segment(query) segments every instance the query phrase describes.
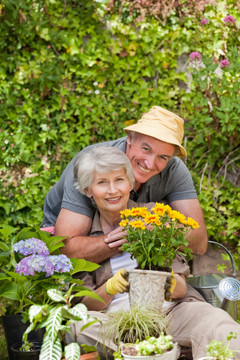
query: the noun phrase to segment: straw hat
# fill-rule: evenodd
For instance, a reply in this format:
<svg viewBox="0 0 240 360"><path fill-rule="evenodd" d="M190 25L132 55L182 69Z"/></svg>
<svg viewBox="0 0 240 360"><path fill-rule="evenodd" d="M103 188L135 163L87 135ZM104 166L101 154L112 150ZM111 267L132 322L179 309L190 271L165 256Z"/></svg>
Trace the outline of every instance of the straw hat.
<svg viewBox="0 0 240 360"><path fill-rule="evenodd" d="M183 146L181 145L184 133L184 120L175 114L159 106L153 106L149 112L143 114L141 118L137 123L124 128L124 131L128 133L128 132L132 131L153 137L164 142L172 144L177 145L179 150L179 156L187 157L187 153Z"/></svg>

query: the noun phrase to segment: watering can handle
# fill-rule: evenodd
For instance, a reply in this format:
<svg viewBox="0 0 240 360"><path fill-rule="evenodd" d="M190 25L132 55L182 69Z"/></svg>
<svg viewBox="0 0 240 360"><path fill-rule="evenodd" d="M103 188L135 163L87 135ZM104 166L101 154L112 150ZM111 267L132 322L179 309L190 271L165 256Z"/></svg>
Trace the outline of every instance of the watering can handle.
<svg viewBox="0 0 240 360"><path fill-rule="evenodd" d="M231 261L232 266L233 270L233 277L236 278L236 268L234 260L231 254L227 248L220 243L213 241L209 240L208 243L214 244L219 246L223 248L227 253L228 254Z"/></svg>

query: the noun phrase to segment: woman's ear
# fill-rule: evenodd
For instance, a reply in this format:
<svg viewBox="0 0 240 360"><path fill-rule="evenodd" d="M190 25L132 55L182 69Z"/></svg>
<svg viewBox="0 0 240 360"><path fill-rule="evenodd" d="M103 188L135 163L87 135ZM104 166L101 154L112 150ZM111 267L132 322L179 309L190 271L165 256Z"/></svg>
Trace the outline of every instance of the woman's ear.
<svg viewBox="0 0 240 360"><path fill-rule="evenodd" d="M90 198L92 198L92 194L90 190L88 189L90 188L86 188L85 190L84 188L85 195Z"/></svg>

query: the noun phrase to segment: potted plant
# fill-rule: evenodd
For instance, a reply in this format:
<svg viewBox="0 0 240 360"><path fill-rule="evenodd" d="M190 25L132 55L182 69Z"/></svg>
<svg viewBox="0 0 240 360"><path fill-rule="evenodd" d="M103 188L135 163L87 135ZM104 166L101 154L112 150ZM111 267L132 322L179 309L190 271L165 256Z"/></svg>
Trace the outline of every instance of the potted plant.
<svg viewBox="0 0 240 360"><path fill-rule="evenodd" d="M134 343L124 344L121 347L121 351L120 355L119 352L114 354L114 358L128 360L175 360L179 357L179 352L177 346L177 344L172 342L172 335L166 335L162 332L158 337L148 337L142 341L138 341Z"/></svg>
<svg viewBox="0 0 240 360"><path fill-rule="evenodd" d="M212 359L213 360L232 360L235 358L235 354L238 350L231 350L229 347L231 339L237 337L237 334L231 332L227 337L227 344L224 344L224 343L220 341L212 340L207 346L207 350L206 357L199 358L198 360Z"/></svg>
<svg viewBox="0 0 240 360"><path fill-rule="evenodd" d="M114 312L107 312L108 318L104 325L102 326L101 331L101 337L105 346L105 339L112 338L115 344L119 345L121 343L134 343L138 341L143 341L148 337L157 336L162 332L167 333L168 331L169 322L166 317L166 316L156 311L150 307L144 306L140 306L138 304L130 306L129 310L120 309Z"/></svg>
<svg viewBox="0 0 240 360"><path fill-rule="evenodd" d="M157 307L160 312L164 301L164 286L173 262L179 249L186 255L191 256L191 250L187 247L188 243L187 236L190 230L200 227L194 219L190 218L186 219L184 215L167 205L156 203L154 207L149 211L146 207L138 207L121 211L121 219L120 226L123 226L127 232L127 242L122 246L122 250L130 253L132 257L136 259L138 265L138 269L128 270L130 287L129 296L130 304L138 303L147 304Z"/></svg>
<svg viewBox="0 0 240 360"><path fill-rule="evenodd" d="M74 297L80 297L86 294L86 289L76 284L71 284L68 290L63 290L51 289L47 290L47 294L51 302L43 305L32 305L28 310L30 324L23 336L23 343L28 344L28 335L32 330L44 328L45 331L39 357L40 360L59 360L63 359L70 360L79 360L81 351L79 344L75 342L67 345L65 343L65 333L71 331L71 324L83 320L85 324L82 328L86 328L98 320L89 316L87 307L83 303L78 303L73 306L72 301ZM96 295L92 291L92 296L96 298ZM102 299L97 296L98 301Z"/></svg>
<svg viewBox="0 0 240 360"><path fill-rule="evenodd" d="M34 304L45 304L49 299L47 293L48 288L62 289L68 283L77 283L82 286L82 281L72 278L75 273L81 271L91 271L97 268L98 265L79 259L69 259L60 253L60 248L64 246L63 237L51 237L49 233L40 230L27 227L19 231L15 228L5 225L0 225L0 232L2 239L0 242L0 263L1 267L0 280L1 317L7 343L10 359L14 359L10 349L13 342L17 342L22 340L22 335L28 326L25 322L27 321L27 312L30 306ZM37 338L41 341L42 335L41 332L39 339L36 333L31 333L28 339Z"/></svg>

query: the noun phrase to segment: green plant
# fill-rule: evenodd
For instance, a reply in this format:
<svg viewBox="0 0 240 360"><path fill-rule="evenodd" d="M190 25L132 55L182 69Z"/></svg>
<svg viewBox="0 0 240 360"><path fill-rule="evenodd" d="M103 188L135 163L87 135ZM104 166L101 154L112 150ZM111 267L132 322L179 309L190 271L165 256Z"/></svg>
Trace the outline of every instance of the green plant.
<svg viewBox="0 0 240 360"><path fill-rule="evenodd" d="M64 246L63 237L51 237L50 234L39 229L27 228L22 229L20 232L15 228L9 226L1 225L0 231L2 239L0 246L1 251L0 256L1 271L0 276L0 299L2 299L1 314L15 314L20 313L24 314L31 305L35 303L44 303L48 300L47 291L49 288L62 289L69 283L76 283L80 286L83 282L73 277L76 272L83 271L91 271L96 269L99 265L80 259L68 259L65 255L61 255L59 249Z"/></svg>
<svg viewBox="0 0 240 360"><path fill-rule="evenodd" d="M113 313L108 313L108 319L102 327L101 333L102 333L103 342L105 343L105 339L109 336L111 336L116 344L125 343L134 343L137 341L143 341L146 337L157 336L162 332L167 333L169 323L165 316L159 312L154 311L152 308L145 307L137 305L132 305L129 310L125 310L121 309Z"/></svg>
<svg viewBox="0 0 240 360"><path fill-rule="evenodd" d="M87 308L84 304L78 303L72 307L72 302L73 298L83 296L87 293L85 289L79 288L77 284L71 284L68 290L61 291L56 289L50 289L46 292L52 304L32 305L28 310L30 324L29 326L23 335L23 343L28 344L27 336L30 332L35 329L45 328L45 332L40 354L40 359L49 360L61 360L63 355L65 356L66 360L79 360L80 352L80 347L78 343L71 343L67 345L65 343L65 333L71 331L71 324L80 321L84 321L83 329L88 327L97 321L96 319L89 316Z"/></svg>
<svg viewBox="0 0 240 360"><path fill-rule="evenodd" d="M145 340L132 344L123 345L122 350L123 357L126 353L126 355L139 356L147 356L151 355L162 354L167 351L173 349L172 335L166 335L162 332L157 338L155 337L147 337Z"/></svg>
<svg viewBox="0 0 240 360"><path fill-rule="evenodd" d="M210 356L214 358L212 359L219 360L234 359L235 353L235 351L233 351L230 349L229 348L230 342L232 338L236 338L236 334L232 333L230 333L227 338L228 342L228 343L226 346L224 343L220 341L212 340L210 344L208 345L207 346L207 356Z"/></svg>
<svg viewBox="0 0 240 360"><path fill-rule="evenodd" d="M188 242L186 235L191 228L198 228L199 226L197 222L191 218L186 219L184 215L174 210L168 205L156 203L156 205L149 211L144 207L128 209L121 211L121 218L123 219L120 223L127 231L127 243L123 244L122 249L128 252L136 259L139 266L143 269L147 269L152 270L156 268L171 267L173 259L176 257L176 253L179 249L181 247L185 254L190 255L191 251L187 248Z"/></svg>

